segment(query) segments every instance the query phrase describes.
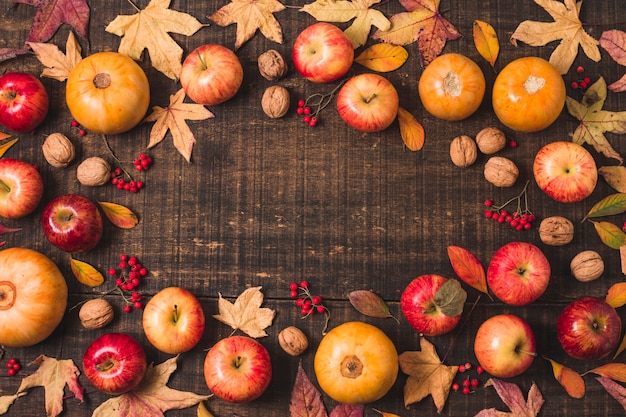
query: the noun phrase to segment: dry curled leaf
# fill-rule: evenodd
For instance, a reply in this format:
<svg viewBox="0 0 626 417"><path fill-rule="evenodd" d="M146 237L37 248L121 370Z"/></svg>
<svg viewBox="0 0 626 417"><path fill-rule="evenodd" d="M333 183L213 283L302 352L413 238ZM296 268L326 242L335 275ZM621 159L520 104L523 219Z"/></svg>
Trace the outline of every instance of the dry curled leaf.
<svg viewBox="0 0 626 417"><path fill-rule="evenodd" d="M423 126L419 122L412 114L400 106L397 116L400 128L400 131L403 142L408 149L412 151L418 151L422 149L425 141L425 134Z"/></svg>
<svg viewBox="0 0 626 417"><path fill-rule="evenodd" d="M474 20L473 25L473 36L475 47L482 57L493 67L494 66L498 56L500 47L498 37L492 25L487 22L479 20Z"/></svg>
<svg viewBox="0 0 626 417"><path fill-rule="evenodd" d="M299 363L295 381L291 393L289 408L290 417L328 417L324 404L321 398L321 393L312 383L304 370L301 361Z"/></svg>
<svg viewBox="0 0 626 417"><path fill-rule="evenodd" d="M130 209L122 205L115 203L98 201L98 202L104 213L111 223L120 228L127 229L134 228L139 222L137 215Z"/></svg>
<svg viewBox="0 0 626 417"><path fill-rule="evenodd" d="M408 51L403 47L399 45L392 45L384 43L379 43L371 46L362 51L359 55L355 57L354 62L374 71L381 72L390 72L398 69L405 63L408 58Z"/></svg>
<svg viewBox="0 0 626 417"><path fill-rule="evenodd" d="M621 282L612 285L609 289L606 296L605 301L614 308L618 308L626 304L626 282Z"/></svg>
<svg viewBox="0 0 626 417"><path fill-rule="evenodd" d="M483 293L488 294L486 275L484 267L478 258L466 249L458 246L448 246L447 250L449 259L453 269L457 275L461 280L475 289Z"/></svg>
<svg viewBox="0 0 626 417"><path fill-rule="evenodd" d="M27 42L36 42L41 43L49 41L55 34L62 24L69 24L76 32L80 38L89 44L88 29L88 25L90 17L90 10L86 0L13 0L14 3L21 3L30 5L37 8L29 33L27 37Z"/></svg>
<svg viewBox="0 0 626 417"><path fill-rule="evenodd" d="M581 375L570 368L563 365L551 359L546 358L551 364L555 379L560 383L568 394L573 398L583 398L586 390L584 381Z"/></svg>
<svg viewBox="0 0 626 417"><path fill-rule="evenodd" d="M490 379L485 385L492 385L503 402L510 410L510 412L504 412L496 410L495 408L485 409L479 412L475 417L533 417L537 416L544 402L544 399L535 382L530 387L527 400L525 399L521 390L515 383L507 382L496 379Z"/></svg>
<svg viewBox="0 0 626 417"><path fill-rule="evenodd" d="M391 313L387 304L379 295L369 290L356 290L349 293L348 297L350 302L355 309L366 316L378 318L393 318L397 320Z"/></svg>
<svg viewBox="0 0 626 417"><path fill-rule="evenodd" d="M591 370L586 373L593 373L609 379L621 382L626 382L626 363L621 363L616 362L612 363L607 363Z"/></svg>
<svg viewBox="0 0 626 417"><path fill-rule="evenodd" d="M76 279L83 284L93 287L99 286L104 282L104 278L102 274L95 268L91 265L83 261L77 260L70 256L70 262L71 270Z"/></svg>
<svg viewBox="0 0 626 417"><path fill-rule="evenodd" d="M544 46L553 41L561 41L551 54L549 61L562 74L567 74L578 53L579 46L581 46L584 52L592 61L597 62L602 58L598 46L598 41L589 35L584 29L579 17L582 1L570 0L534 0L536 4L544 8L554 20L553 22L545 22L526 20L519 25L511 36L510 40L515 46L520 41L532 46Z"/></svg>
<svg viewBox="0 0 626 417"><path fill-rule="evenodd" d="M602 377L598 377L597 380L603 387L613 398L617 400L626 412L626 388L619 384L608 378Z"/></svg>
<svg viewBox="0 0 626 417"><path fill-rule="evenodd" d="M626 66L626 32L616 29L604 31L599 40L600 46L608 52L615 62L623 66ZM626 91L626 74L618 80L608 85L608 89L614 92L621 92Z"/></svg>
<svg viewBox="0 0 626 417"><path fill-rule="evenodd" d="M15 138L7 142L0 145L0 158L19 140L19 138Z"/></svg>
<svg viewBox="0 0 626 417"><path fill-rule="evenodd" d="M602 166L598 168L598 174L602 176L608 185L617 191L621 193L626 193L626 168L622 165L618 165L616 166Z"/></svg>
<svg viewBox="0 0 626 417"><path fill-rule="evenodd" d="M603 244L613 249L620 250L621 247L626 245L626 233L622 229L622 228L612 223L603 221L593 221L594 227Z"/></svg>
<svg viewBox="0 0 626 417"><path fill-rule="evenodd" d="M76 39L73 32L69 32L68 38L66 44L65 53L61 52L57 45L46 43L38 43L32 42L28 43L37 58L45 67L40 76L54 79L58 81L65 81L74 68L82 59L81 52L81 48Z"/></svg>
<svg viewBox="0 0 626 417"><path fill-rule="evenodd" d="M193 147L196 141L194 135L185 121L188 120L203 120L214 117L213 113L206 109L203 105L194 103L183 103L186 96L182 87L178 92L170 96L170 103L168 107L164 108L157 106L153 106L153 112L143 120L149 122L154 121L155 123L151 130L148 148L154 147L163 140L168 130L171 132L174 146L185 159L190 162Z"/></svg>
<svg viewBox="0 0 626 417"><path fill-rule="evenodd" d="M234 303L232 303L225 299L219 294L218 304L219 314L213 316L216 320L228 325L235 330L239 330L254 338L258 338L268 336L264 329L271 325L275 314L274 310L267 308L261 308L263 301L263 294L260 286L247 289L238 296Z"/></svg>

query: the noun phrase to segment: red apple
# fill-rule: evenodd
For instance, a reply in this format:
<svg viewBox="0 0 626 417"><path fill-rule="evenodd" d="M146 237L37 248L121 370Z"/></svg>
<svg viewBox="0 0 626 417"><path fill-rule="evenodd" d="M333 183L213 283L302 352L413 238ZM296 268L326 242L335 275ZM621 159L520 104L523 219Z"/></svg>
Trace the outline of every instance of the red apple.
<svg viewBox="0 0 626 417"><path fill-rule="evenodd" d="M399 105L398 93L392 83L380 75L369 73L363 73L350 78L340 89L337 96L337 109L342 119L351 127L364 132L377 132L385 129L391 125L397 116Z"/></svg>
<svg viewBox="0 0 626 417"><path fill-rule="evenodd" d="M0 216L6 218L17 219L25 216L31 213L36 209L40 202L43 194L44 184L41 176L37 169L32 165L21 160L6 158L0 158Z"/></svg>
<svg viewBox="0 0 626 417"><path fill-rule="evenodd" d="M159 350L166 353L175 354L189 351L198 344L204 332L205 318L201 304L195 296L187 290L179 287L167 287L156 293L145 306L142 319L144 332L149 342Z"/></svg>
<svg viewBox="0 0 626 417"><path fill-rule="evenodd" d="M541 296L547 288L551 274L551 268L548 260L540 248L530 243L519 241L506 244L496 251L488 266L487 273L487 284L496 297L507 304L520 306L529 304Z"/></svg>
<svg viewBox="0 0 626 417"><path fill-rule="evenodd" d="M103 221L97 206L89 198L76 194L66 194L57 197L50 201L44 208L42 215L42 225L44 234L49 241L60 250L71 253L83 252L94 248L100 241L103 231Z"/></svg>
<svg viewBox="0 0 626 417"><path fill-rule="evenodd" d="M325 83L334 81L346 74L352 65L354 57L354 48L350 40L342 30L333 24L322 22L318 22L307 27L296 37L292 51L292 57L296 70L309 81L320 83Z"/></svg>
<svg viewBox="0 0 626 417"><path fill-rule="evenodd" d="M219 44L204 44L193 50L184 60L180 74L180 82L187 96L197 103L211 106L220 104L234 97L243 82L243 69L239 59L233 51Z"/></svg>
<svg viewBox="0 0 626 417"><path fill-rule="evenodd" d="M604 300L596 297L584 296L568 304L558 317L557 324L557 334L559 342L567 354L576 359L595 360L604 358L616 347L620 340L621 332L621 320L615 309Z"/></svg>
<svg viewBox="0 0 626 417"><path fill-rule="evenodd" d="M17 132L30 132L42 123L47 114L49 106L49 100L47 92L44 86L39 79L30 74L18 72L10 72L0 76L0 123L7 128Z"/></svg>
<svg viewBox="0 0 626 417"><path fill-rule="evenodd" d="M435 274L426 274L413 279L406 287L401 295L401 309L405 317L414 329L427 336L435 336L449 332L457 326L461 318L464 303L467 295L458 282Z"/></svg>
<svg viewBox="0 0 626 417"><path fill-rule="evenodd" d="M487 319L479 328L475 337L474 346L475 355L482 368L492 376L500 378L510 378L521 374L530 367L536 355L536 340L531 327L524 319L512 314L499 314Z"/></svg>
<svg viewBox="0 0 626 417"><path fill-rule="evenodd" d="M228 402L237 403L245 403L256 399L261 396L268 386L272 377L272 367L269 353L266 348L257 341L249 337L236 335L227 337L218 341L207 353L204 364L204 375L208 387L216 396Z"/></svg>
<svg viewBox="0 0 626 417"><path fill-rule="evenodd" d="M147 369L147 360L142 346L131 336L123 333L107 333L93 341L86 350L83 357L83 370L86 377L94 387L108 394L115 395L123 394L135 388L142 381Z"/></svg>
<svg viewBox="0 0 626 417"><path fill-rule="evenodd" d="M598 174L595 162L590 152L580 145L569 141L558 141L549 143L541 148L535 156L533 167L533 174L538 187L554 200L565 203L572 203L580 201L591 195L597 185Z"/></svg>

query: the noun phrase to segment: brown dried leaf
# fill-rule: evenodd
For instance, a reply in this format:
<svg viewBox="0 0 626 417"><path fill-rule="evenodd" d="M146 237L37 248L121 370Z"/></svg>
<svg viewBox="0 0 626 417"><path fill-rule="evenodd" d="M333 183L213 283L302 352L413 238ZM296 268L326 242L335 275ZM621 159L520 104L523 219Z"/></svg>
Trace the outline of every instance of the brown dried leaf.
<svg viewBox="0 0 626 417"><path fill-rule="evenodd" d="M588 373L594 373L603 377L609 378L616 381L622 382L626 382L626 363L621 363L615 362L605 364L588 371Z"/></svg>
<svg viewBox="0 0 626 417"><path fill-rule="evenodd" d="M118 15L105 29L106 31L122 37L119 47L118 52L128 56L135 60L140 60L144 49L148 50L151 62L153 67L177 82L182 65L183 50L172 38L168 33L175 33L187 36L191 36L201 28L202 24L195 18L188 14L169 9L171 0L151 0L144 10L139 10L135 15Z"/></svg>
<svg viewBox="0 0 626 417"><path fill-rule="evenodd" d="M490 379L486 385L493 385L498 395L501 399L509 408L511 412L505 412L499 411L494 408L481 410L475 417L536 417L538 414L544 402L543 396L534 382L528 392L528 400L525 399L520 388L516 384L495 379Z"/></svg>
<svg viewBox="0 0 626 417"><path fill-rule="evenodd" d="M453 269L457 275L461 280L475 289L488 295L488 290L485 270L479 259L467 249L457 246L448 246L447 250L449 259Z"/></svg>
<svg viewBox="0 0 626 417"><path fill-rule="evenodd" d="M373 71L382 72L390 72L398 69L405 63L408 58L408 52L404 47L397 45L392 45L384 43L379 43L371 46L362 51L353 61Z"/></svg>
<svg viewBox="0 0 626 417"><path fill-rule="evenodd" d="M621 193L626 193L626 168L622 164L617 166L603 166L598 168L598 173L603 177L607 184L617 191Z"/></svg>
<svg viewBox="0 0 626 417"><path fill-rule="evenodd" d="M614 308L618 308L626 304L626 282L621 282L612 285L609 289L606 296L605 301Z"/></svg>
<svg viewBox="0 0 626 417"><path fill-rule="evenodd" d="M73 69L82 59L80 46L77 42L73 32L69 32L68 39L66 43L66 54L62 53L56 45L48 43L38 43L30 42L28 43L37 58L45 67L41 74L42 77L46 77L62 81L66 80Z"/></svg>
<svg viewBox="0 0 626 417"><path fill-rule="evenodd" d="M601 47L606 50L613 59L619 64L626 67L626 32L616 29L604 31L599 41ZM608 85L608 89L614 92L621 92L626 91L626 74L622 78Z"/></svg>
<svg viewBox="0 0 626 417"><path fill-rule="evenodd" d="M425 141L425 134L423 126L419 122L412 114L403 108L401 106L398 110L398 121L399 123L401 136L404 143L407 148L412 151L418 151L422 149Z"/></svg>
<svg viewBox="0 0 626 417"><path fill-rule="evenodd" d="M85 262L70 257L70 262L71 270L76 279L83 284L93 287L101 285L104 281L103 275L96 269L91 265Z"/></svg>
<svg viewBox="0 0 626 417"><path fill-rule="evenodd" d="M598 41L585 32L583 25L579 18L580 9L583 1L569 0L535 0L535 3L544 8L554 20L553 22L543 22L527 20L522 22L515 30L510 39L513 44L517 46L517 40L532 46L544 46L551 42L560 40L559 45L555 48L550 57L549 62L556 67L561 74L566 74L569 70L577 55L580 44L585 54L593 61L597 62L602 58L598 46Z"/></svg>
<svg viewBox="0 0 626 417"><path fill-rule="evenodd" d="M274 310L260 307L263 302L263 293L260 291L262 287L258 286L247 289L238 296L234 303L232 303L225 299L219 294L218 304L219 314L213 316L216 320L228 325L235 330L240 330L254 338L258 338L268 336L264 329L271 325L275 314Z"/></svg>
<svg viewBox="0 0 626 417"><path fill-rule="evenodd" d="M487 22L478 20L474 20L473 27L473 35L475 47L482 57L493 67L494 66L498 56L500 48L498 37L492 25Z"/></svg>
<svg viewBox="0 0 626 417"><path fill-rule="evenodd" d="M104 213L111 223L120 228L125 229L130 229L135 227L139 222L138 218L134 212L125 206L115 203L98 201L98 202Z"/></svg>
<svg viewBox="0 0 626 417"><path fill-rule="evenodd" d="M585 394L585 383L581 375L573 370L551 359L545 358L551 363L555 379L561 384L569 395L574 398L583 398Z"/></svg>
<svg viewBox="0 0 626 417"><path fill-rule="evenodd" d="M41 43L49 41L54 35L62 24L68 24L74 29L80 38L89 43L88 25L90 17L90 10L86 0L13 0L14 3L21 3L33 6L37 8L29 33L27 37L27 42L32 42Z"/></svg>
<svg viewBox="0 0 626 417"><path fill-rule="evenodd" d="M203 105L194 103L184 103L185 93L182 87L178 92L170 96L170 103L168 107L164 108L157 106L153 106L153 112L143 120L145 122L156 121L151 130L148 148L154 147L163 140L168 130L171 132L174 145L181 155L190 163L193 146L196 141L194 136L185 120L203 120L214 117L213 113L206 109Z"/></svg>
<svg viewBox="0 0 626 417"><path fill-rule="evenodd" d="M418 402L427 396L431 395L435 404L438 413L441 413L445 405L450 391L451 385L458 371L458 366L448 366L443 364L436 352L434 345L426 339L422 337L420 341L420 351L403 352L399 357L399 362L402 372L408 375L404 388L404 402L405 406Z"/></svg>
<svg viewBox="0 0 626 417"><path fill-rule="evenodd" d="M169 410L180 409L191 407L211 397L211 395L199 395L192 392L188 392L171 389L166 385L172 373L177 369L177 355L156 366L150 364L142 381L137 388L129 392L107 400L94 410L92 417L164 417L164 412Z"/></svg>
<svg viewBox="0 0 626 417"><path fill-rule="evenodd" d="M626 388L610 379L602 377L598 377L597 379L604 388L611 396L617 400L626 412Z"/></svg>
<svg viewBox="0 0 626 417"><path fill-rule="evenodd" d="M1 145L0 146L0 158L19 140L19 138L15 138Z"/></svg>
<svg viewBox="0 0 626 417"><path fill-rule="evenodd" d="M328 417L324 404L321 398L321 394L313 384L308 377L302 366L301 360L298 366L297 374L291 394L289 407L290 417Z"/></svg>
<svg viewBox="0 0 626 417"><path fill-rule="evenodd" d="M26 395L25 391L24 393L11 395L1 396L0 397L0 415L4 414L9 411L8 410L11 405L20 397Z"/></svg>
<svg viewBox="0 0 626 417"><path fill-rule="evenodd" d="M395 318L391 313L387 303L377 294L369 290L356 290L349 293L348 298L353 307L358 311L366 316L378 318Z"/></svg>
<svg viewBox="0 0 626 417"><path fill-rule="evenodd" d="M364 406L361 404L351 405L353 404L337 404L331 412L329 417L363 417L364 410Z"/></svg>

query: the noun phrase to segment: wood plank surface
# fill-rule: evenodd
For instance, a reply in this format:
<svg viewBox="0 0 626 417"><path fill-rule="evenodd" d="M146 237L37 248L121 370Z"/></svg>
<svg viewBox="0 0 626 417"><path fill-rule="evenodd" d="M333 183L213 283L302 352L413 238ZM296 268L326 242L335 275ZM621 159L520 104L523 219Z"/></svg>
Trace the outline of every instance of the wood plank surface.
<svg viewBox="0 0 626 417"><path fill-rule="evenodd" d="M74 306L114 288L110 279L96 289L80 284L71 274L68 255L54 248L44 236L39 222L44 203L63 193L79 193L98 201L111 201L131 207L141 219L136 229L122 230L106 223L103 239L95 249L75 256L106 273L122 253L137 255L150 272L139 290L147 298L166 286L183 286L199 296L208 319L202 342L192 351L181 355L169 386L208 395L202 368L207 349L232 330L210 316L218 313L218 293L231 300L248 287L262 285L266 306L277 312L268 337L259 340L270 350L275 374L267 392L252 404L234 405L212 397L205 403L215 416L286 416L299 359L314 383L313 358L325 324L322 315L302 319L289 294L289 282L309 281L313 292L322 295L331 313L330 328L349 320L362 320L379 326L392 338L399 352L418 350L419 337L400 313L399 300L404 287L419 274L434 273L455 277L445 250L452 244L469 249L486 265L499 246L519 239L537 244L549 258L553 276L545 295L526 307L511 307L470 290L461 326L449 334L430 338L448 364L476 363L473 351L474 334L481 323L494 314L509 312L523 316L535 330L539 355L526 373L513 379L525 394L535 381L546 400L540 416L620 416L625 412L591 375L585 376L588 391L583 399L570 399L552 375L550 365L541 355L553 358L581 373L608 361L585 362L567 358L556 338L556 317L568 302L581 295L604 296L611 285L624 280L618 252L603 245L589 222L580 222L592 204L614 191L601 178L591 198L575 204L556 203L539 190L532 177L533 155L547 142L569 139L578 122L564 110L556 122L546 130L526 135L502 127L492 110L489 93L497 72L515 58L532 55L548 58L557 43L545 47L513 46L508 39L522 19L550 21L550 16L532 0L484 0L480 2L442 0L439 10L464 36L447 44L444 52L460 52L477 61L486 76L488 93L478 112L462 122L444 122L425 112L416 90L421 72L416 44L408 45L409 59L399 70L386 74L399 91L401 106L417 116L427 132L423 150L412 153L402 143L397 122L384 132L363 134L343 124L332 104L322 112L319 126L310 129L296 114L295 101L314 93L327 93L337 85L308 83L294 70L290 52L296 35L315 19L300 10L305 1L285 1L286 9L275 14L284 31L284 43L275 43L258 34L236 51L244 69L244 83L234 99L210 109L216 117L189 124L197 140L190 164L175 150L169 133L163 142L148 151L155 165L143 175L147 187L136 194L119 191L114 186L84 187L76 181L75 170L82 158L99 155L115 164L100 135L79 136L64 100L65 83L43 77L52 105L45 122L32 134L24 134L7 154L38 165L45 182L44 200L36 212L23 219L2 221L23 231L6 236L6 247L25 246L46 254L58 264L67 279L70 292L67 315L53 335L33 348L7 349L1 363L14 356L26 365L40 354L74 360L80 369L83 351L97 336L111 331L131 333L143 344L150 362L159 363L171 357L151 347L141 328L141 312L123 313L120 295L107 295L117 311L114 322L100 331L82 329ZM483 178L484 154L468 169L455 168L449 158L449 144L456 135L473 135L488 126L500 127L519 146L498 153L515 161L521 172L515 187L495 188ZM575 239L567 246L553 247L541 243L536 229L520 233L483 217L485 198L502 203L520 192L527 180L529 208L540 218L562 214L575 224ZM206 25L191 37L170 34L186 53L204 43L218 43L234 49L236 26L220 27L207 18L228 1L173 0L170 8L191 14ZM127 0L91 1L90 46L83 44L84 54L117 49L120 38L103 30L119 14L135 14L136 8ZM598 40L605 29L626 29L626 13L620 0L587 1L582 5L581 18L589 34ZM22 47L36 8L4 0L0 4L0 48ZM379 415L373 408L403 416L437 416L431 397L405 408L402 396L405 377L401 372L393 389L382 399L365 407L365 416ZM480 388L470 395L452 392L441 415L468 416L490 407L508 411L492 388ZM603 50L601 62L594 63L580 51L566 79L568 94L579 100L583 93L568 86L579 77L573 69L582 64L593 81L601 75L610 83L620 78L626 71ZM51 168L42 156L41 144L47 133L64 132L77 148L77 159L66 169ZM133 158L146 149L152 123L144 123L127 133L106 137L127 170ZM365 318L348 303L348 291L369 288L385 298L398 320ZM501 52L494 70L475 51L471 25L476 18L493 24L500 38ZM576 253L590 248L601 253L607 268L600 280L581 284L570 275L569 262ZM292 108L285 118L271 120L262 113L260 103L263 90L274 83L285 87L291 92ZM151 106L165 106L180 86L153 68L147 51L140 63L151 83ZM271 83L260 76L255 59L267 49L276 49L287 57L290 70L284 79ZM278 345L277 333L290 324L304 329L311 346L301 359L288 356ZM100 393L81 375L80 382L86 389L86 401L80 404L70 396L64 402L64 417L86 416L110 396ZM44 415L44 389L34 388L10 408L7 415L27 417ZM31 54L0 63L0 72L24 71L39 75L43 67ZM626 95L609 92L604 108L613 111L626 110ZM398 1L390 0L375 6L388 17L405 10ZM21 378L0 377L0 396L16 391ZM63 50L70 28L64 24L51 41ZM606 134L617 152L626 152L623 136ZM195 416L196 408L166 412L167 416ZM590 148L599 166L616 164ZM329 412L336 404L327 395L322 396ZM350 75L368 70L354 63ZM143 0L133 2L140 10L149 3ZM624 216L609 219L621 226ZM26 367L21 376L35 371Z"/></svg>

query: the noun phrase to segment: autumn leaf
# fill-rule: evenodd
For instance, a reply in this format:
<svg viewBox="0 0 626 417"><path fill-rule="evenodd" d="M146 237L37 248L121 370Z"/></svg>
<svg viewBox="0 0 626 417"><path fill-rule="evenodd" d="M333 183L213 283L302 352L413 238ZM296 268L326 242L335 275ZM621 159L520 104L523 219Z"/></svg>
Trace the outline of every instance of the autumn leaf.
<svg viewBox="0 0 626 417"><path fill-rule="evenodd" d="M257 29L268 39L277 43L282 44L283 40L282 28L272 13L280 12L286 7L277 0L256 0L252 2L247 0L232 0L230 3L222 7L208 18L217 24L224 27L233 24L237 24L235 45L235 50L239 48L246 42L253 37Z"/></svg>
<svg viewBox="0 0 626 417"><path fill-rule="evenodd" d="M115 203L98 201L98 202L104 213L111 223L120 228L125 229L130 229L135 227L139 222L138 218L134 212L125 206Z"/></svg>
<svg viewBox="0 0 626 417"><path fill-rule="evenodd" d="M569 70L577 55L579 46L581 46L584 52L592 61L597 62L602 58L598 46L598 41L592 37L583 29L583 25L579 18L580 9L583 1L569 0L534 0L536 4L544 8L554 20L553 22L542 22L528 20L521 22L509 39L517 47L517 40L532 46L544 46L551 42L560 40L559 44L551 54L549 61L562 74L566 74Z"/></svg>
<svg viewBox="0 0 626 417"><path fill-rule="evenodd" d="M267 333L263 330L271 324L275 315L275 310L260 307L263 301L263 296L260 286L249 288L239 295L233 304L225 299L219 294L218 306L220 314L212 316L217 320L228 325L235 330L240 330L254 338L267 337Z"/></svg>
<svg viewBox="0 0 626 417"><path fill-rule="evenodd" d="M88 29L88 25L90 17L90 10L86 0L13 0L14 3L20 3L29 5L37 8L29 33L27 37L27 42L43 43L49 41L54 35L62 24L68 24L75 30L79 37L89 44Z"/></svg>
<svg viewBox="0 0 626 417"><path fill-rule="evenodd" d="M399 357L399 362L402 372L408 375L407 379L404 386L404 403L407 407L411 404L418 402L425 398L426 396L431 395L439 414L441 413L446 402L450 391L451 385L458 371L458 366L452 366L444 365L437 354L434 345L426 339L422 337L420 341L420 351L411 351L403 352Z"/></svg>
<svg viewBox="0 0 626 417"><path fill-rule="evenodd" d="M621 283L616 283L612 285L609 289L605 298L605 301L614 308L618 308L626 305L626 282L619 282Z"/></svg>
<svg viewBox="0 0 626 417"><path fill-rule="evenodd" d="M499 54L500 47L498 37L492 25L487 22L478 20L474 20L473 25L473 35L475 47L480 54L493 68Z"/></svg>
<svg viewBox="0 0 626 417"><path fill-rule="evenodd" d="M24 393L11 395L0 396L0 415L5 414L13 403L20 397L26 395L25 391Z"/></svg>
<svg viewBox="0 0 626 417"><path fill-rule="evenodd" d="M624 336L614 355L613 354L613 359L617 358L626 348L626 335L624 335Z"/></svg>
<svg viewBox="0 0 626 417"><path fill-rule="evenodd" d="M128 56L135 60L140 60L144 49L148 50L151 62L154 68L177 82L182 65L183 50L172 38L168 33L175 33L187 36L191 36L201 28L202 24L195 18L188 14L169 9L171 0L151 0L144 10L137 9L137 13L133 15L120 15L107 25L105 30L122 38L117 52Z"/></svg>
<svg viewBox="0 0 626 417"><path fill-rule="evenodd" d="M458 246L448 246L447 250L449 259L453 269L457 275L461 280L475 289L488 295L488 290L485 270L481 262L476 256L466 249Z"/></svg>
<svg viewBox="0 0 626 417"><path fill-rule="evenodd" d="M364 408L364 404L337 404L331 412L329 417L363 417Z"/></svg>
<svg viewBox="0 0 626 417"><path fill-rule="evenodd" d="M551 363L555 379L561 384L568 394L573 398L583 398L586 390L584 381L581 375L573 370L549 358L544 358Z"/></svg>
<svg viewBox="0 0 626 417"><path fill-rule="evenodd" d="M603 377L609 378L616 381L622 382L626 382L626 363L608 363L595 368L585 373L594 373Z"/></svg>
<svg viewBox="0 0 626 417"><path fill-rule="evenodd" d="M621 193L626 193L626 168L622 164L617 166L603 166L598 168L598 174L602 176L609 186Z"/></svg>
<svg viewBox="0 0 626 417"><path fill-rule="evenodd" d="M353 307L358 311L366 316L378 318L393 318L398 321L391 313L387 304L379 295L369 290L356 290L349 293L348 298Z"/></svg>
<svg viewBox="0 0 626 417"><path fill-rule="evenodd" d="M7 60L12 59L18 56L29 54L32 52L29 48L0 48L0 62L2 62Z"/></svg>
<svg viewBox="0 0 626 417"><path fill-rule="evenodd" d="M0 141L3 140L10 138L12 135L7 133L1 132L0 133Z"/></svg>
<svg viewBox="0 0 626 417"><path fill-rule="evenodd" d="M192 392L179 391L168 387L167 383L172 373L177 369L177 355L156 366L150 364L143 379L139 386L132 391L110 399L103 403L94 410L92 417L164 417L164 411L187 408L195 405L211 397L211 395L199 395Z"/></svg>
<svg viewBox="0 0 626 417"><path fill-rule="evenodd" d="M151 130L148 148L154 147L163 140L168 130L171 132L174 145L181 155L190 163L193 146L196 141L194 136L185 120L203 120L214 117L213 113L206 109L203 105L194 103L184 103L185 93L181 88L178 92L170 96L170 103L168 107L164 108L157 106L153 107L153 112L143 120L145 122L156 121Z"/></svg>
<svg viewBox="0 0 626 417"><path fill-rule="evenodd" d="M377 30L372 37L383 42L398 45L408 45L417 41L421 66L426 66L442 52L447 41L456 40L462 36L455 27L439 13L440 0L399 0L407 11L394 14L390 19L392 27L386 31Z"/></svg>
<svg viewBox="0 0 626 417"><path fill-rule="evenodd" d="M321 393L312 383L304 370L301 361L299 363L295 381L292 389L289 407L290 417L327 417L328 415L321 397Z"/></svg>
<svg viewBox="0 0 626 417"><path fill-rule="evenodd" d="M392 413L382 411L375 409L372 410L376 412L379 414L383 417L401 417L397 415Z"/></svg>
<svg viewBox="0 0 626 417"><path fill-rule="evenodd" d="M93 287L101 285L104 281L104 277L100 272L91 265L83 261L77 260L70 256L70 264L71 270L76 279L83 284Z"/></svg>
<svg viewBox="0 0 626 417"><path fill-rule="evenodd" d="M616 193L607 196L603 198L590 209L583 220L590 218L594 218L613 215L620 214L626 211L626 194L622 193Z"/></svg>
<svg viewBox="0 0 626 417"><path fill-rule="evenodd" d="M199 402L197 410L197 417L214 417L214 416L207 408L203 401Z"/></svg>
<svg viewBox="0 0 626 417"><path fill-rule="evenodd" d="M626 234L622 229L616 225L609 222L595 222L594 220L593 224L596 231L602 242L607 246L613 249L619 250L622 246L626 245Z"/></svg>
<svg viewBox="0 0 626 417"><path fill-rule="evenodd" d="M65 81L73 69L82 59L81 52L81 48L72 32L70 30L66 44L65 54L61 52L57 45L46 43L39 43L29 42L28 44L32 49L36 57L45 67L41 74L42 77L47 77L61 81Z"/></svg>
<svg viewBox="0 0 626 417"><path fill-rule="evenodd" d="M412 151L418 151L422 149L425 141L425 133L422 124L408 111L399 106L397 115L400 128L400 131L403 142L408 149Z"/></svg>
<svg viewBox="0 0 626 417"><path fill-rule="evenodd" d="M503 412L499 411L494 408L482 410L474 417L533 417L537 416L544 402L543 397L536 384L532 382L528 395L528 400L524 399L521 389L514 383L502 381L497 379L490 379L485 386L492 385L503 402L510 410L510 412Z"/></svg>
<svg viewBox="0 0 626 417"><path fill-rule="evenodd" d="M405 63L408 58L408 52L404 47L397 45L392 45L384 43L379 43L371 46L362 51L353 61L373 71L382 72L390 72L398 69Z"/></svg>
<svg viewBox="0 0 626 417"><path fill-rule="evenodd" d="M603 32L599 40L600 46L608 52L611 57L619 64L626 67L626 32L614 29ZM608 85L608 89L614 92L621 92L626 91L626 74L622 78Z"/></svg>
<svg viewBox="0 0 626 417"><path fill-rule="evenodd" d="M19 138L15 138L7 142L0 145L0 158L16 143L18 142Z"/></svg>
<svg viewBox="0 0 626 417"><path fill-rule="evenodd" d="M319 21L330 22L348 22L353 20L352 24L347 28L344 32L351 41L355 49L366 44L372 26L376 26L379 31L388 31L391 27L391 23L383 13L378 10L371 8L374 4L380 3L381 0L317 0L311 3L305 5L299 10L309 14Z"/></svg>
<svg viewBox="0 0 626 417"><path fill-rule="evenodd" d="M626 388L610 379L602 377L598 377L597 379L604 388L613 398L617 400L626 412Z"/></svg>
<svg viewBox="0 0 626 417"><path fill-rule="evenodd" d="M572 138L573 142L580 144L586 143L594 147L595 150L604 154L605 157L617 159L622 163L623 159L612 147L604 135L605 132L620 134L626 133L626 111L618 112L607 111L602 109L607 96L607 89L605 80L601 77L585 91L581 103L568 96L566 98L566 105L570 114L578 119L580 123L573 133Z"/></svg>

